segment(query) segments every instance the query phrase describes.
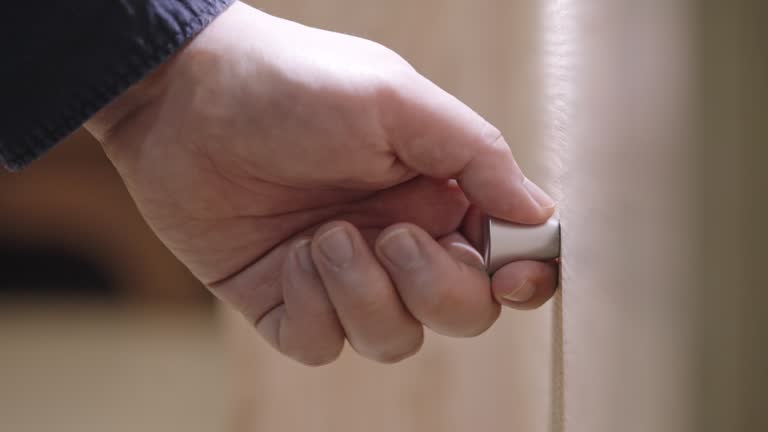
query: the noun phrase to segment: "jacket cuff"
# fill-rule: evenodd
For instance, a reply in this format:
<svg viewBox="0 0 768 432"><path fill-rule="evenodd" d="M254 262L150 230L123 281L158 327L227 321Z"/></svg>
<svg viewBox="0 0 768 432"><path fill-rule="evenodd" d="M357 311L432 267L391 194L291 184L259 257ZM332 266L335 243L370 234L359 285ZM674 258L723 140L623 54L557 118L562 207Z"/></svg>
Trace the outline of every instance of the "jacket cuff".
<svg viewBox="0 0 768 432"><path fill-rule="evenodd" d="M40 156L79 127L99 110L160 65L236 0L147 0L121 1L83 0L76 2L54 1L22 2L33 4L19 6L21 16L31 17L10 26L23 40L9 43L4 55L15 65L1 74L4 87L0 113L0 163L10 170L19 170Z"/></svg>

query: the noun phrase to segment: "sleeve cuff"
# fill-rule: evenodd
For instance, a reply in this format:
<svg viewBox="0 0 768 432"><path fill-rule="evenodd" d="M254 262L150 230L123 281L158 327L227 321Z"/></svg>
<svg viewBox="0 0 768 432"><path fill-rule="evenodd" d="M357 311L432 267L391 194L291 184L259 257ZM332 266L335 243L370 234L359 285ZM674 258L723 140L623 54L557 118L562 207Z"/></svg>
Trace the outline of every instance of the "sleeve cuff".
<svg viewBox="0 0 768 432"><path fill-rule="evenodd" d="M23 12L47 14L33 19L33 28L15 26L21 31L30 32L26 41L11 47L10 59L18 65L10 70L2 85L9 87L0 112L0 162L11 171L19 170L36 159L79 127L100 109L160 65L236 0L148 0L129 2L108 2L93 0L81 2L42 1L39 10Z"/></svg>

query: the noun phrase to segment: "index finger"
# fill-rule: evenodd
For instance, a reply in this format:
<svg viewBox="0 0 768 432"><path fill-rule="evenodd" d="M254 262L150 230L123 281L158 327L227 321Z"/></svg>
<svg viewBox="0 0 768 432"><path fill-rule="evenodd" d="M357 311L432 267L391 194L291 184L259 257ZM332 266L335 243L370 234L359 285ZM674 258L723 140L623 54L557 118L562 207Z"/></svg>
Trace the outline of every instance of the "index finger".
<svg viewBox="0 0 768 432"><path fill-rule="evenodd" d="M412 169L424 175L439 178L455 178L471 202L489 215L515 222L527 224L537 224L546 221L554 212L555 202L542 189L526 178L517 164L507 143L500 132L478 114L457 99L414 71L400 82L395 92L395 114L389 117L388 133L393 136L392 145L399 159Z"/></svg>

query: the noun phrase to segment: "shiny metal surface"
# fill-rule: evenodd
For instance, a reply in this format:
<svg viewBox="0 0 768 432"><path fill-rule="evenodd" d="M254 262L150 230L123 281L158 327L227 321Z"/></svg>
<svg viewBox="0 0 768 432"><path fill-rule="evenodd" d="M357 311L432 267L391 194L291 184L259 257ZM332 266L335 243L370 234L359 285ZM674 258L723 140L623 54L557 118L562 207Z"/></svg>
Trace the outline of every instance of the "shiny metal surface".
<svg viewBox="0 0 768 432"><path fill-rule="evenodd" d="M550 260L560 256L560 225L558 217L554 216L542 225L526 225L516 224L493 218L488 218L485 223L484 242L484 254L488 273L492 274L506 264L517 260Z"/></svg>

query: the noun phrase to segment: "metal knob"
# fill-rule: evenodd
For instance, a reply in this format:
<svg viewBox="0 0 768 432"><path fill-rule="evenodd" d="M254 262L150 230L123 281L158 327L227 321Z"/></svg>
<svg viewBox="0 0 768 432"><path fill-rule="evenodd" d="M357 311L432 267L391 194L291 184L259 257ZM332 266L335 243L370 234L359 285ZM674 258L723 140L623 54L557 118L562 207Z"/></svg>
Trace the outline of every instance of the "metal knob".
<svg viewBox="0 0 768 432"><path fill-rule="evenodd" d="M556 216L539 225L527 225L517 224L490 217L484 221L484 233L483 237L484 255L488 273L492 274L509 262L523 260L539 260L543 261L555 259L560 256L560 222Z"/></svg>

